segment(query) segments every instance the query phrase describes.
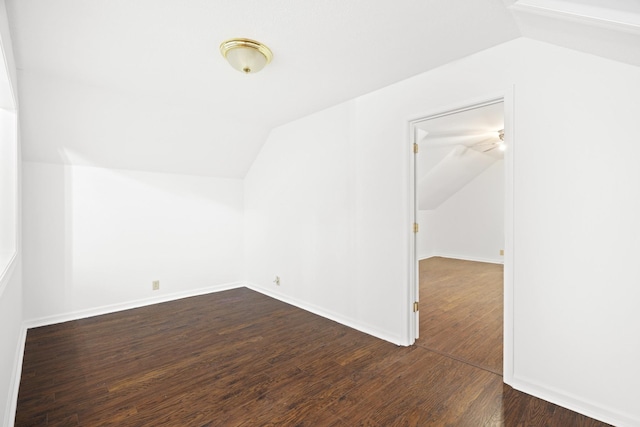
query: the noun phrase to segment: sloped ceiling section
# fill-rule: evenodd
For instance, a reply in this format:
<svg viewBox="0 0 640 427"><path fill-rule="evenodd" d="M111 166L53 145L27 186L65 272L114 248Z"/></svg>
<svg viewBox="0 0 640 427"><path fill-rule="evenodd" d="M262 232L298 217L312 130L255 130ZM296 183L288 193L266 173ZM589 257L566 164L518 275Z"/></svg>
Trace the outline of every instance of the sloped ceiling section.
<svg viewBox="0 0 640 427"><path fill-rule="evenodd" d="M447 155L435 166L423 176L419 182L420 189L418 202L420 210L432 210L437 208L444 202L468 184L497 160L495 158L483 153L465 147L457 144L454 148L450 149Z"/></svg>
<svg viewBox="0 0 640 427"><path fill-rule="evenodd" d="M503 152L497 147L500 142L499 133L504 127L504 112L503 102L497 103L423 121L417 125L420 149L417 166L417 194L419 210L434 210L473 180L496 161L503 158Z"/></svg>
<svg viewBox="0 0 640 427"><path fill-rule="evenodd" d="M504 0L506 4L515 16L521 35L528 37L611 59L640 66L640 1L636 0Z"/></svg>
<svg viewBox="0 0 640 427"><path fill-rule="evenodd" d="M526 36L640 66L638 0L396 0L328 0L317 2L286 0L185 1L179 0L6 0L18 72L23 160L238 178L244 177L272 128L521 36ZM271 64L258 74L246 76L234 70L223 60L217 48L222 41L234 37L254 38L268 45L275 55Z"/></svg>
<svg viewBox="0 0 640 427"><path fill-rule="evenodd" d="M317 2L285 0L187 1L175 0L6 0L20 81L23 157L27 161L62 162L106 167L243 178L272 128L520 36L515 23L505 5L498 0L459 0L439 1L329 0ZM244 75L232 69L223 59L218 49L221 42L232 37L252 38L267 44L275 54L272 63L256 75Z"/></svg>

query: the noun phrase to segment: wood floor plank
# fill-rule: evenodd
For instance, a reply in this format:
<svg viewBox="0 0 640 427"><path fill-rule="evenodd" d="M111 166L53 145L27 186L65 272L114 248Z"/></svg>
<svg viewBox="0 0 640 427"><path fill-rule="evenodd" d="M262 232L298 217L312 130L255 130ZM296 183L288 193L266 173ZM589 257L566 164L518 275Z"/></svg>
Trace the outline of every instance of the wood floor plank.
<svg viewBox="0 0 640 427"><path fill-rule="evenodd" d="M541 425L556 426L581 425L598 427L606 425L576 413L533 398L503 385L501 376L420 346L399 347L244 288L29 330L27 336L16 418L16 426L298 426L424 426Z"/></svg>
<svg viewBox="0 0 640 427"><path fill-rule="evenodd" d="M419 267L420 299L420 335L417 345L451 356L498 374L502 374L503 344L503 265L468 261L438 257L420 260Z"/></svg>

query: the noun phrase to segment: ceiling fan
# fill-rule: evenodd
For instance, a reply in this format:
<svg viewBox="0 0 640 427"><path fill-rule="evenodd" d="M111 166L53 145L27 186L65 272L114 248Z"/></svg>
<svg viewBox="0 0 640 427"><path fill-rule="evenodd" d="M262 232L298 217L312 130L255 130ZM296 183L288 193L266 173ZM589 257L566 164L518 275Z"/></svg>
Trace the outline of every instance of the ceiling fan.
<svg viewBox="0 0 640 427"><path fill-rule="evenodd" d="M426 143L427 147L438 147L459 145L485 153L497 149L503 152L506 148L504 140L504 128L497 131L469 132L445 132L429 133L422 139Z"/></svg>
<svg viewBox="0 0 640 427"><path fill-rule="evenodd" d="M492 138L487 141L477 143L473 146L483 148L482 152L488 152L497 148L501 151L503 151L507 148L504 142L504 129L498 130L498 140Z"/></svg>

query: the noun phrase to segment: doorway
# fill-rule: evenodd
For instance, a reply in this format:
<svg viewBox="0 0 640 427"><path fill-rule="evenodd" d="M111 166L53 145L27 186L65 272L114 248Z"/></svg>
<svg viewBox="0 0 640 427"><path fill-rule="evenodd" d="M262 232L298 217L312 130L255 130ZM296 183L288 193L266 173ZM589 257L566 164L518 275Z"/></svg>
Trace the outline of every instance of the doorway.
<svg viewBox="0 0 640 427"><path fill-rule="evenodd" d="M511 103L502 97L418 119L411 122L412 138L418 152L414 159L414 218L420 228L414 239L415 297L420 301L420 309L415 318L415 338L418 345L501 375L510 364L511 344L510 335L512 318L505 319L510 310L511 282L506 279L510 275L512 258L504 251L512 249L512 235L508 232L513 212L506 207L511 203L512 149L509 145L511 118L508 112Z"/></svg>

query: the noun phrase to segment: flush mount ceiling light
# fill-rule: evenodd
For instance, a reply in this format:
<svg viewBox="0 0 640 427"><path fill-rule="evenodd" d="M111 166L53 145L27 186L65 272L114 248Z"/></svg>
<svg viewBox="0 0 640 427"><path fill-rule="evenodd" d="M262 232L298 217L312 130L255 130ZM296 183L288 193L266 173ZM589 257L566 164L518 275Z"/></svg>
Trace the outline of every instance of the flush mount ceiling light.
<svg viewBox="0 0 640 427"><path fill-rule="evenodd" d="M237 38L224 41L220 46L221 54L225 57L232 67L246 74L258 72L270 62L273 56L271 50L266 46L254 40L242 38Z"/></svg>

